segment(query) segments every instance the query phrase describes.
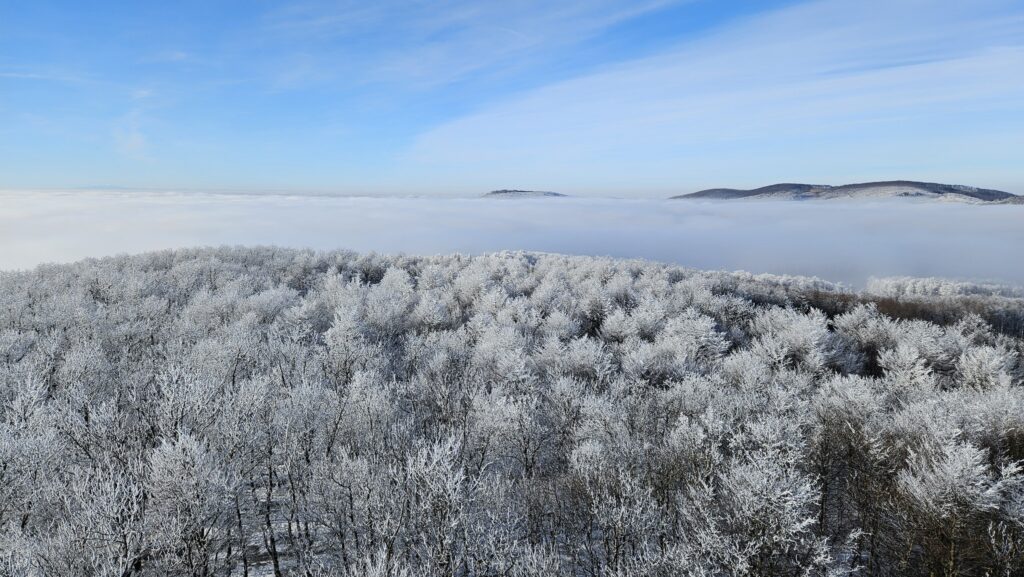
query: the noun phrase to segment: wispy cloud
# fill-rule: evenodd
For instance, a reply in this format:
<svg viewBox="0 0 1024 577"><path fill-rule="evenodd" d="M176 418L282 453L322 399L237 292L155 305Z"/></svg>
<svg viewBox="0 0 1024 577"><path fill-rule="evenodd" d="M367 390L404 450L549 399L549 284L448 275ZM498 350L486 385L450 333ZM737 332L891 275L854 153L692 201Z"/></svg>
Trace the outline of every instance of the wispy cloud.
<svg viewBox="0 0 1024 577"><path fill-rule="evenodd" d="M39 70L10 69L4 70L0 69L0 79L52 82L64 84L78 84L91 83L95 81L84 75L63 71Z"/></svg>
<svg viewBox="0 0 1024 577"><path fill-rule="evenodd" d="M189 61L193 59L193 55L185 51L173 49L174 50L167 50L161 51L152 56L151 60L157 62L167 62L172 63Z"/></svg>
<svg viewBox="0 0 1024 577"><path fill-rule="evenodd" d="M143 112L139 109L134 109L118 120L112 132L115 146L119 153L129 158L137 160L148 159L147 138L142 129L143 119Z"/></svg>
<svg viewBox="0 0 1024 577"><path fill-rule="evenodd" d="M899 0L881 5L853 0L826 0L799 5L737 23L660 55L624 64L596 74L551 85L425 132L411 150L406 168L440 179L459 178L464 166L474 166L472 185L496 181L579 190L636 186L669 188L683 184L743 185L764 183L765 179L831 179L847 177L940 175L950 166L983 179L1015 179L1024 187L1024 175L985 172L993 158L1005 159L1008 145L1024 145L1024 75L1007 74L1012 70L1024 70L1024 8L1020 3L984 0L967 4L949 1Z"/></svg>
<svg viewBox="0 0 1024 577"><path fill-rule="evenodd" d="M265 17L266 31L287 37L295 45L300 64L314 80L330 76L328 72L361 75L351 80L396 82L432 86L443 85L517 59L536 57L551 49L579 42L625 20L670 4L677 4L686 0L643 0L631 2L620 0L580 0L553 3L534 0L511 2L482 2L474 0L445 0L437 3L412 0L384 0L380 2L311 2L288 6L271 12ZM380 50L353 51L347 41L360 42ZM309 73L314 64L323 73ZM294 80L295 70L286 70ZM284 58L284 64L293 62L292 58Z"/></svg>
<svg viewBox="0 0 1024 577"><path fill-rule="evenodd" d="M882 3L857 0L757 0L749 2L702 0L380 0L302 0L224 5L216 3L141 3L105 13L71 0L58 0L61 18L46 17L53 10L16 12L1 45L0 82L9 146L0 165L2 185L50 185L123 180L157 186L255 186L445 193L516 187L584 193L665 195L704 186L747 186L774 180L847 181L880 177L951 181L1024 192L1019 150L1024 149L1024 74L1024 7L1019 0L892 0ZM33 118L48 118L73 138L39 130ZM126 164L124 160L158 156L160 162Z"/></svg>

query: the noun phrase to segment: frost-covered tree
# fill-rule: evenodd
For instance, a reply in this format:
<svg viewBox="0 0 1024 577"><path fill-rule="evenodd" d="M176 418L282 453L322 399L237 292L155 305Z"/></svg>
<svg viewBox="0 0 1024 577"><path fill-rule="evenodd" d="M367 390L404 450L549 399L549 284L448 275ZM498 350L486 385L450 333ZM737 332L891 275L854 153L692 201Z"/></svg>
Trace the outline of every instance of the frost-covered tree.
<svg viewBox="0 0 1024 577"><path fill-rule="evenodd" d="M0 576L226 576L649 576L795 575L947 576L1024 574L1024 301L1018 289L909 279L875 281L862 294L818 279L697 271L648 262L519 253L417 257L241 247L168 251L0 273Z"/></svg>

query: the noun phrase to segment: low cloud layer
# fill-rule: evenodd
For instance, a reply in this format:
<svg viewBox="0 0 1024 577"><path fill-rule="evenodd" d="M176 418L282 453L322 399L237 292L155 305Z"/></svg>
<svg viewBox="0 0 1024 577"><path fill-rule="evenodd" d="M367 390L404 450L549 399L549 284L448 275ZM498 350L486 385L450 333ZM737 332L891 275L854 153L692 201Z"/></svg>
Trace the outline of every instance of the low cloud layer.
<svg viewBox="0 0 1024 577"><path fill-rule="evenodd" d="M0 192L0 269L28 268L42 263L189 246L255 244L413 254L479 253L503 250L522 250L652 259L698 268L809 275L861 286L869 276L933 276L1024 284L1024 268L1019 266L1019 250L1024 244L1024 206L982 206L920 201L835 202L716 202L566 198L506 200L480 199L391 198L108 192L21 192Z"/></svg>

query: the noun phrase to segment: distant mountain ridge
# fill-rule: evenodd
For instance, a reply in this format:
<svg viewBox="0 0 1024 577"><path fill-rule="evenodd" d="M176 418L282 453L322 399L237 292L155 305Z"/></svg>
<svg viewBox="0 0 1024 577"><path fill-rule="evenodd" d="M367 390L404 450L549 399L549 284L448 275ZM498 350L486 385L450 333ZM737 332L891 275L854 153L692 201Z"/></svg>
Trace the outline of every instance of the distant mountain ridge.
<svg viewBox="0 0 1024 577"><path fill-rule="evenodd" d="M792 200L816 200L854 198L926 198L955 200L967 202L1004 203L1024 203L1024 198L1005 191L978 188L970 186L898 180L850 184L835 186L829 185L794 183L781 183L748 190L724 188L716 188L670 197L674 199L721 199L725 200L758 198Z"/></svg>
<svg viewBox="0 0 1024 577"><path fill-rule="evenodd" d="M548 191L540 191L509 189L503 189L489 192L483 195L483 197L492 198L522 198L545 197L565 197L569 195Z"/></svg>

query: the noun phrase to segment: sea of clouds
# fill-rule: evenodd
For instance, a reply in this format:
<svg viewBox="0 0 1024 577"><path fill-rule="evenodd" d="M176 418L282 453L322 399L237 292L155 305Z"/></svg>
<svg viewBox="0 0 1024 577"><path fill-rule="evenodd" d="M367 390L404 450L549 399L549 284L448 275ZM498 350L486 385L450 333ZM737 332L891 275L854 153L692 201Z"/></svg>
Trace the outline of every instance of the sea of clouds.
<svg viewBox="0 0 1024 577"><path fill-rule="evenodd" d="M552 198L528 199L359 197L104 191L0 191L0 270L28 268L44 262L68 262L84 258L178 247L253 244L414 254L467 253L520 250L651 259L697 268L808 275L861 287L871 276L931 276L1024 285L1024 205L993 206L905 200L791 202L781 201L739 202L635 199Z"/></svg>

